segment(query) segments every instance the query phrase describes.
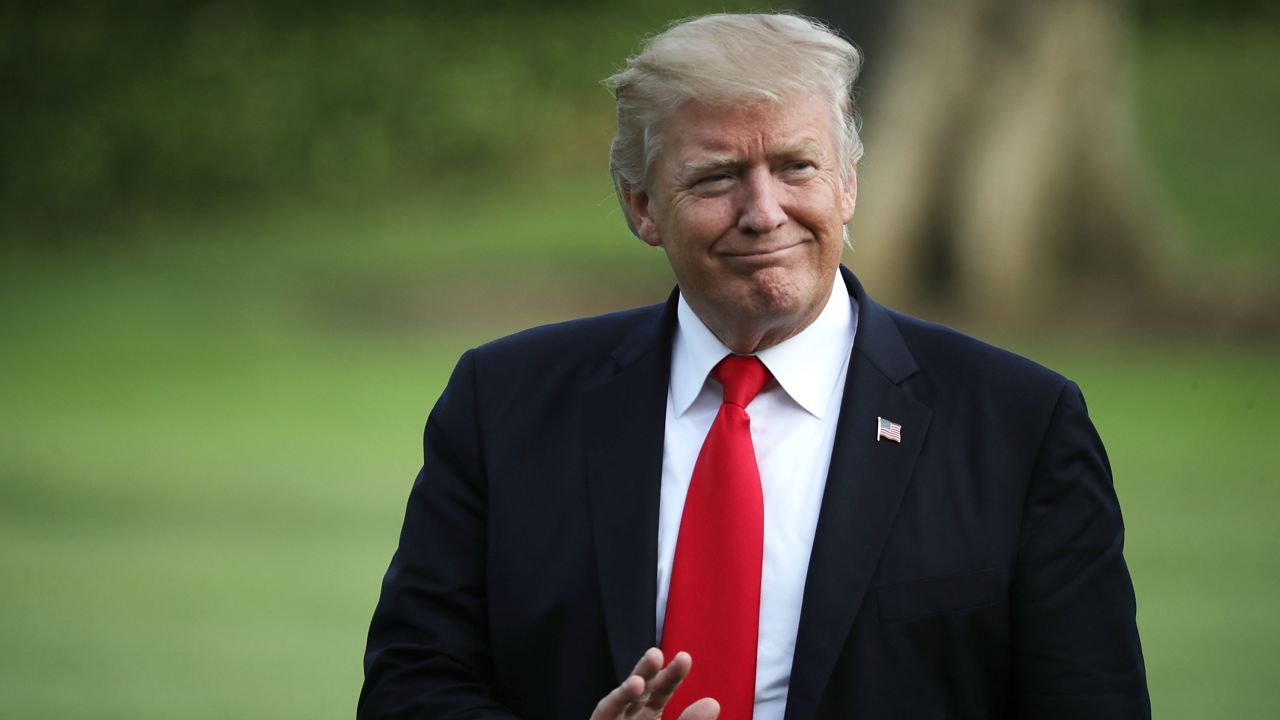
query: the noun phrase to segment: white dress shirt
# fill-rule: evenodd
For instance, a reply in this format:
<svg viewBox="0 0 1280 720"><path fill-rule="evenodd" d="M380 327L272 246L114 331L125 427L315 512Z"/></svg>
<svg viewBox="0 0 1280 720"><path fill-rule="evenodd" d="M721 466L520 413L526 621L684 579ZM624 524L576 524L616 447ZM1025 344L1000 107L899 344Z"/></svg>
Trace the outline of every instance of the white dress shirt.
<svg viewBox="0 0 1280 720"><path fill-rule="evenodd" d="M857 326L857 307L837 272L829 300L817 319L797 335L756 355L776 378L747 406L764 498L764 541L754 720L781 720L784 714L806 575L833 446L851 350ZM671 571L684 503L698 453L723 400L719 383L709 376L711 369L731 351L716 338L680 296L666 415L658 531L657 638L662 637Z"/></svg>

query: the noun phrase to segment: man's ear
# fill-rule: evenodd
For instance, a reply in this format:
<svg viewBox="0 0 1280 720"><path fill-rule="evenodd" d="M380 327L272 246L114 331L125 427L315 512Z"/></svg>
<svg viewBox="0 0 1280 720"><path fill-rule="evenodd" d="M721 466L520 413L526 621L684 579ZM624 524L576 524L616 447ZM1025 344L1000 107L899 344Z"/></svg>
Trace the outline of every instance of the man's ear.
<svg viewBox="0 0 1280 720"><path fill-rule="evenodd" d="M849 168L848 178L845 182L843 191L840 199L842 218L842 224L847 225L851 222L856 208L857 186L857 169L855 164Z"/></svg>
<svg viewBox="0 0 1280 720"><path fill-rule="evenodd" d="M628 213L633 231L640 239L651 246L658 247L663 244L652 216L650 205L650 196L644 190L623 185L622 190L622 197Z"/></svg>

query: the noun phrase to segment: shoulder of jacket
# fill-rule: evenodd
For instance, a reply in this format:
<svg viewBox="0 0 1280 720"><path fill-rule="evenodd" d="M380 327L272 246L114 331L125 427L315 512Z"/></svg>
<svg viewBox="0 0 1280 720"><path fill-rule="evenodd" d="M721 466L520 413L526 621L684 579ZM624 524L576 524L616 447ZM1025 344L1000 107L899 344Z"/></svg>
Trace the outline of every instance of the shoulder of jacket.
<svg viewBox="0 0 1280 720"><path fill-rule="evenodd" d="M482 344L471 351L478 357L491 360L513 355L531 359L545 353L562 353L568 350L589 353L593 350L610 351L641 324L653 321L663 310L663 303L626 310L532 327Z"/></svg>
<svg viewBox="0 0 1280 720"><path fill-rule="evenodd" d="M997 384L1007 388L1015 387L1052 393L1056 396L1069 381L1065 376L1031 359L976 338L950 327L890 310L889 314L923 372L948 378L952 381L980 387Z"/></svg>

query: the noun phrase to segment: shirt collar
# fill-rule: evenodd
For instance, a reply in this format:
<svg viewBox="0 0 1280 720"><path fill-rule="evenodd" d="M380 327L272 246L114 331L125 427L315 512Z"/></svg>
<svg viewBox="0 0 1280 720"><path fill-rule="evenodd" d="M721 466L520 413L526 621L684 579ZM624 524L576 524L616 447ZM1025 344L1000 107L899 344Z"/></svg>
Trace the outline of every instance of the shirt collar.
<svg viewBox="0 0 1280 720"><path fill-rule="evenodd" d="M828 301L817 319L798 334L757 354L789 397L815 417L822 418L828 409L835 385L849 357L857 325L857 306L837 272ZM677 330L674 342L670 390L676 416L683 415L693 403L702 389L710 372L718 362L731 352L704 324L680 294L677 311Z"/></svg>

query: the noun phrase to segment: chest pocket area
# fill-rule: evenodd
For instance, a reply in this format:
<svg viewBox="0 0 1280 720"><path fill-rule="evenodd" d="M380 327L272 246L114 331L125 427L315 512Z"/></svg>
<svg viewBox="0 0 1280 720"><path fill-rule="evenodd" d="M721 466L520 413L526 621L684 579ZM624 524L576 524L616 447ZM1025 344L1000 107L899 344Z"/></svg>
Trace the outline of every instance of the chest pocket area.
<svg viewBox="0 0 1280 720"><path fill-rule="evenodd" d="M978 608L995 604L998 593L998 578L994 567L913 580L881 586L876 589L880 620L885 623L925 617L941 613Z"/></svg>

